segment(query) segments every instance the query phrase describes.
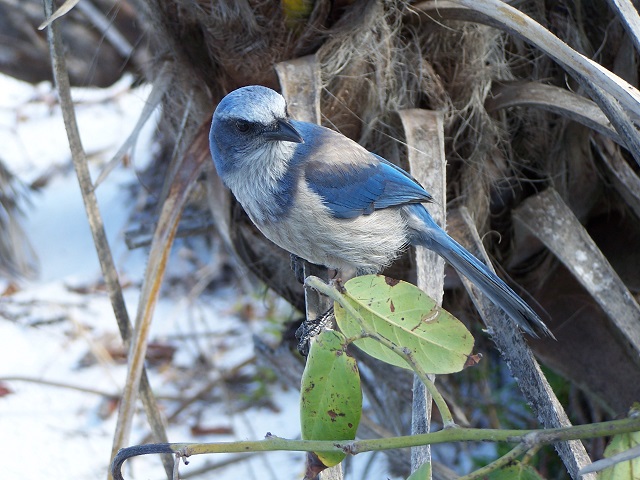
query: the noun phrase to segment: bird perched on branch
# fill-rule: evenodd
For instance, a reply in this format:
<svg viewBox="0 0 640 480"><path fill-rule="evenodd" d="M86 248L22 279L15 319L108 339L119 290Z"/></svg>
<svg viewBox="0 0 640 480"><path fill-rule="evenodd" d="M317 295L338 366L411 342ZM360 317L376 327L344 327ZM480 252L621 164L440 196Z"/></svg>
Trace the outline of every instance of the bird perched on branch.
<svg viewBox="0 0 640 480"><path fill-rule="evenodd" d="M423 246L434 251L470 280L528 334L553 336L534 310L528 305L506 284L437 225L423 205L433 198L410 174L339 133L321 126L288 118L285 99L273 90L259 86L249 86L233 91L222 99L213 116L210 134L210 149L218 174L240 203L253 222L266 237L284 249L312 263L339 270L354 268L360 274L378 272L397 258L408 245Z"/></svg>

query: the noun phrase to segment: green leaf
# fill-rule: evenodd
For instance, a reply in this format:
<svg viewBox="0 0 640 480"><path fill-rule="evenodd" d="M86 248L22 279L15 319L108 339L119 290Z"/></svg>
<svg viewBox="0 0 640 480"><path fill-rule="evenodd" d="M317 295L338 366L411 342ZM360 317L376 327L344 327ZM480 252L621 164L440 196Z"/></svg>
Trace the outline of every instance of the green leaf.
<svg viewBox="0 0 640 480"><path fill-rule="evenodd" d="M605 469L600 472L598 476L598 480L635 480L640 478L640 458L637 457L631 460L618 463L611 467ZM616 435L614 436L604 452L604 457L608 458L620 453L624 452L640 444L640 432L632 432Z"/></svg>
<svg viewBox="0 0 640 480"><path fill-rule="evenodd" d="M483 478L487 480L544 480L537 471L537 470L530 465L517 462L517 463L493 471Z"/></svg>
<svg viewBox="0 0 640 480"><path fill-rule="evenodd" d="M406 479L408 480L427 480L431 479L431 463L427 462L428 463L424 463L415 471Z"/></svg>
<svg viewBox="0 0 640 480"><path fill-rule="evenodd" d="M354 440L362 409L362 396L359 372L355 360L346 353L346 339L339 331L325 330L313 339L302 378L300 411L302 438L306 440ZM314 452L326 467L330 467L342 461L346 455L341 452Z"/></svg>
<svg viewBox="0 0 640 480"><path fill-rule="evenodd" d="M473 337L463 324L449 313L436 305L435 301L415 286L409 283L392 279L379 275L367 275L351 279L344 286L343 296L363 317L366 329L386 338L412 355L414 361L422 367L426 373L443 374L457 372L463 369L474 344ZM354 342L356 346L377 359L404 368L411 368L401 357L373 338L366 338ZM335 307L336 320L340 329L346 337L359 336L362 332L357 322L336 302Z"/></svg>

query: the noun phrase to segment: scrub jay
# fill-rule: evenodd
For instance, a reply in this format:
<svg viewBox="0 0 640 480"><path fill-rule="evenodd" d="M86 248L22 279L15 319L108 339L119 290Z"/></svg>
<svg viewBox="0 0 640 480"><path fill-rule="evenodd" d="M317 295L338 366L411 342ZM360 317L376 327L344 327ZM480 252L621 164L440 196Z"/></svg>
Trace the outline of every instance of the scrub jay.
<svg viewBox="0 0 640 480"><path fill-rule="evenodd" d="M433 250L469 279L525 331L534 336L552 334L536 313L507 285L438 226L422 204L432 201L432 197L410 174L339 133L318 125L289 119L284 98L273 90L260 86L249 86L233 91L223 98L214 112L210 134L210 149L218 174L240 203L253 222L266 237L284 249L312 263L339 270L354 267L358 274L375 273L391 263L409 245L419 245Z"/></svg>

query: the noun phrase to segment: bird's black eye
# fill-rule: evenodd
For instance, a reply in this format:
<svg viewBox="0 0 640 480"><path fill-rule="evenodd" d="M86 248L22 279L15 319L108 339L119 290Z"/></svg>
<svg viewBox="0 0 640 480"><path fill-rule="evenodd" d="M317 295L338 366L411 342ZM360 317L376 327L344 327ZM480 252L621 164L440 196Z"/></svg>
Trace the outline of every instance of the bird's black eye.
<svg viewBox="0 0 640 480"><path fill-rule="evenodd" d="M248 132L250 128L250 123L244 120L237 120L235 124L236 128L239 132L244 133Z"/></svg>

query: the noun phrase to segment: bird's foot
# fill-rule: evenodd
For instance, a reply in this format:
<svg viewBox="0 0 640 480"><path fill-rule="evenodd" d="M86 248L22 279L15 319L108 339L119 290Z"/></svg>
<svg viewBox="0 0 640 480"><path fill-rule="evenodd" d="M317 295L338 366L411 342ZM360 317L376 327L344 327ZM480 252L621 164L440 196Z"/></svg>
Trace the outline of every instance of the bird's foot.
<svg viewBox="0 0 640 480"><path fill-rule="evenodd" d="M303 321L296 331L295 336L298 341L297 348L301 355L307 356L309 352L311 339L327 328L331 326L333 321L333 306L315 319Z"/></svg>

